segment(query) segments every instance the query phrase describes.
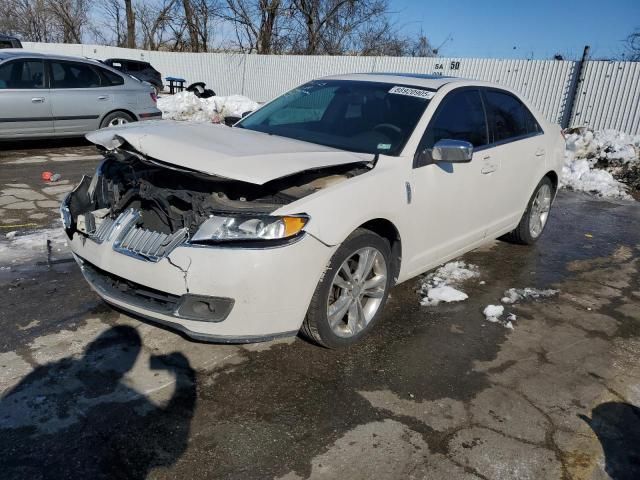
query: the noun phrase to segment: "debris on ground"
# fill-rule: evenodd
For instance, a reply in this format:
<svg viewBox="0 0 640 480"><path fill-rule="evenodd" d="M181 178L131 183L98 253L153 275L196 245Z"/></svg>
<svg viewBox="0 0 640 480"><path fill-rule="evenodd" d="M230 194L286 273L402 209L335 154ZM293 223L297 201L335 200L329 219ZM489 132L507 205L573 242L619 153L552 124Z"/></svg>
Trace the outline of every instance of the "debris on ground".
<svg viewBox="0 0 640 480"><path fill-rule="evenodd" d="M467 299L468 295L458 288L459 285L470 279L479 277L478 267L474 265L465 263L464 261L455 261L447 263L425 277L420 286L420 293L423 297L420 303L424 306L435 306L442 302L446 303L463 301Z"/></svg>
<svg viewBox="0 0 640 480"><path fill-rule="evenodd" d="M640 135L633 136L614 130L593 131L586 128L578 128L570 130L566 140L565 162L561 182L561 186L578 191L582 191L604 197L631 199L630 193L640 194Z"/></svg>
<svg viewBox="0 0 640 480"><path fill-rule="evenodd" d="M504 312L504 306L500 305L487 305L483 311L483 313L485 316L486 320L493 323L498 322L500 318Z"/></svg>
<svg viewBox="0 0 640 480"><path fill-rule="evenodd" d="M243 113L254 111L259 107L258 103L242 95L220 96L213 96L209 98L199 98L192 92L184 91L169 96L165 96L158 98L157 106L162 111L163 119L203 122L224 123L226 117L234 117L241 118Z"/></svg>
<svg viewBox="0 0 640 480"><path fill-rule="evenodd" d="M538 289L527 287L519 289L517 288L511 288L505 291L501 300L502 303L508 304L512 304L522 300L531 299L537 300L537 299L549 297L556 295L560 291L555 289Z"/></svg>

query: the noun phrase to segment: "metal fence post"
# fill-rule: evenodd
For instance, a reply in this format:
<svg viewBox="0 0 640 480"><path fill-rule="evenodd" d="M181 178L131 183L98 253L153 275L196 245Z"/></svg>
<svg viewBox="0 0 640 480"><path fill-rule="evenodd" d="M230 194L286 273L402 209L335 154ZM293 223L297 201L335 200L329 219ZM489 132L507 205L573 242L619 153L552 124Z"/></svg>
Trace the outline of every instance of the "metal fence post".
<svg viewBox="0 0 640 480"><path fill-rule="evenodd" d="M563 112L561 124L562 128L568 128L573 117L573 112L575 105L577 96L580 91L584 81L584 75L583 77L584 67L589 57L590 45L585 45L581 59L578 63L572 80L570 84L569 91L567 97L567 103Z"/></svg>

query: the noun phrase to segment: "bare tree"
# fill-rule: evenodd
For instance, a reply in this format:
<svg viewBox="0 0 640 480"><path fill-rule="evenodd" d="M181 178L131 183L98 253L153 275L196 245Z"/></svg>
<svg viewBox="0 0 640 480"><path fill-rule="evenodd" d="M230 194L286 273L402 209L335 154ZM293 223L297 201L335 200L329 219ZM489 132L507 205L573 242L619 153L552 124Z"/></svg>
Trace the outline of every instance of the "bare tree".
<svg viewBox="0 0 640 480"><path fill-rule="evenodd" d="M126 16L127 35L126 36L126 44L128 48L135 48L136 44L136 25L135 12L132 4L132 0L124 0Z"/></svg>
<svg viewBox="0 0 640 480"><path fill-rule="evenodd" d="M52 0L48 2L48 9L51 13L53 19L58 25L62 33L62 43L82 43L83 33L83 29L87 26L89 18L89 0Z"/></svg>
<svg viewBox="0 0 640 480"><path fill-rule="evenodd" d="M630 61L640 61L640 29L638 29L629 35L626 40L626 49L629 54L625 55L626 59Z"/></svg>
<svg viewBox="0 0 640 480"><path fill-rule="evenodd" d="M278 27L283 18L282 0L225 0L225 8L220 11L218 16L233 25L236 38L236 44L242 52L253 52L261 54L279 53Z"/></svg>
<svg viewBox="0 0 640 480"><path fill-rule="evenodd" d="M179 16L176 10L177 0L160 0L156 2L144 1L137 4L135 8L135 15L142 34L142 47L151 50L157 50L164 46L171 50L177 50L176 45L175 38L171 39L167 32L176 32L171 23Z"/></svg>
<svg viewBox="0 0 640 480"><path fill-rule="evenodd" d="M112 36L112 39L107 38L106 41L120 47L129 47L127 40L128 36L125 8L121 0L104 0L104 4L101 6L101 10L104 17L103 26L105 30L111 32ZM104 33L102 36L106 37Z"/></svg>
<svg viewBox="0 0 640 480"><path fill-rule="evenodd" d="M4 13L0 20L0 30L7 33L17 35L22 39L27 41L42 42L55 42L61 40L58 29L48 6L48 0L0 0L0 7Z"/></svg>

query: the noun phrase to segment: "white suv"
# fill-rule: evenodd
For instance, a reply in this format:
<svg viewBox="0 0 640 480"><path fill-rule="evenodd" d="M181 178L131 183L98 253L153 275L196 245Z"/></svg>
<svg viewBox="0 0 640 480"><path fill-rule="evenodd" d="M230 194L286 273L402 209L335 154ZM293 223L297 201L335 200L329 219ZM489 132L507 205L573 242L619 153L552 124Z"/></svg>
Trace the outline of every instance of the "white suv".
<svg viewBox="0 0 640 480"><path fill-rule="evenodd" d="M128 311L180 329L195 338L222 341L252 341L301 332L327 347L340 347L357 341L373 328L392 287L472 249L486 241L506 234L514 241L532 245L541 235L557 188L565 144L559 126L550 123L513 92L487 83L449 78L394 74L360 74L323 78L294 89L241 120L235 127L162 121L97 131L86 137L107 150L106 157L93 178L86 177L62 205L63 219L74 253L89 283L106 301Z"/></svg>

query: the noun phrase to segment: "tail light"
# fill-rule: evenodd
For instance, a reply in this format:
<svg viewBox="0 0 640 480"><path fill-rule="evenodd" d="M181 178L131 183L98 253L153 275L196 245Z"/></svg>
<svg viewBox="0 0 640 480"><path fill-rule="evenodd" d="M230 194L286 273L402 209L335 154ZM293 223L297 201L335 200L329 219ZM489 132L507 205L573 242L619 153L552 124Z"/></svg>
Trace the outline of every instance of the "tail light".
<svg viewBox="0 0 640 480"><path fill-rule="evenodd" d="M157 102L157 96L155 92L150 92L150 96L152 100L154 103L155 105Z"/></svg>

